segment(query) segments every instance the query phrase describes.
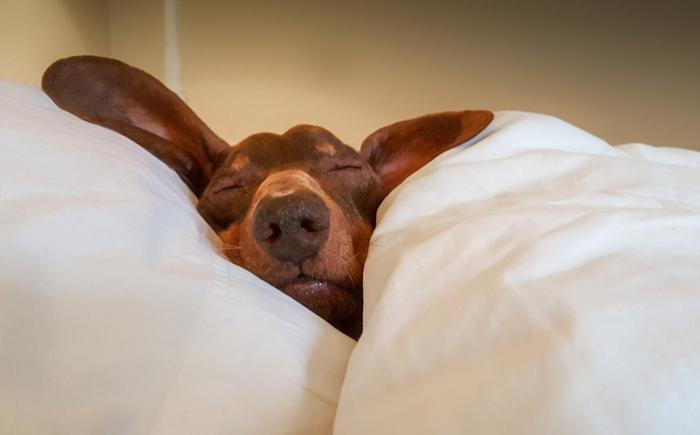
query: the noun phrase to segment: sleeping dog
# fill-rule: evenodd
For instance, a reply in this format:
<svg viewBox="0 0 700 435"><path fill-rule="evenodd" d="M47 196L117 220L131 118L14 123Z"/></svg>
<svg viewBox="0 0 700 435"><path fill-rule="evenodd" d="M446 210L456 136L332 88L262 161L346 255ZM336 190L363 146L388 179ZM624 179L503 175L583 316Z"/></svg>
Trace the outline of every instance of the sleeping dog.
<svg viewBox="0 0 700 435"><path fill-rule="evenodd" d="M198 198L197 210L222 240L225 254L232 262L245 268L290 296L349 336L356 338L361 334L362 306L362 274L377 209L384 197L412 173L446 150L468 141L484 129L493 119L492 112L479 110L432 114L392 124L369 135L358 152L321 127L298 124L282 134L264 133L254 134L232 147L210 130L181 99L148 73L113 59L90 56L77 56L56 61L43 75L42 88L57 105L87 121L114 130L135 141L174 170Z"/></svg>

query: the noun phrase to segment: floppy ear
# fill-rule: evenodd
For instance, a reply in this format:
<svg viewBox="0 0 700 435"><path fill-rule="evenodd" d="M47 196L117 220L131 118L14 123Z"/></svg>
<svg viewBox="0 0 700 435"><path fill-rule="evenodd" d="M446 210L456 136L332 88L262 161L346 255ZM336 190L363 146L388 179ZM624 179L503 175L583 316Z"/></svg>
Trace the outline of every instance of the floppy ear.
<svg viewBox="0 0 700 435"><path fill-rule="evenodd" d="M169 90L155 78L147 73L117 60L93 56L74 56L56 61L45 71L42 81L42 89L61 108L78 116L86 121L106 127L129 137L169 166L184 180L198 197L202 193L218 163L223 159L229 150L229 145L213 133L178 96Z"/></svg>
<svg viewBox="0 0 700 435"><path fill-rule="evenodd" d="M360 154L373 168L382 181L386 195L407 177L443 152L467 141L482 131L493 120L493 112L480 110L468 111L436 113L399 122L380 129L370 135L362 144Z"/></svg>

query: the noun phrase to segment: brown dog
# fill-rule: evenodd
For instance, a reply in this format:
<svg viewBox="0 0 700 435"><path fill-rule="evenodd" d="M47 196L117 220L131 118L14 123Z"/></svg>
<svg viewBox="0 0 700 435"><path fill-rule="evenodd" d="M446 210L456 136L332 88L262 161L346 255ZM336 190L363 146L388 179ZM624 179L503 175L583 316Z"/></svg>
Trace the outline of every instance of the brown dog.
<svg viewBox="0 0 700 435"><path fill-rule="evenodd" d="M58 106L88 121L114 130L132 139L176 171L199 199L198 211L222 239L228 258L281 290L350 336L357 338L361 331L362 297L362 273L378 206L386 195L412 173L441 153L474 137L492 121L493 113L486 111L445 112L399 122L376 131L365 140L359 153L322 128L309 125L295 126L281 135L269 133L254 134L232 148L211 131L182 100L149 74L116 60L90 56L80 56L59 60L49 67L43 77L42 87Z"/></svg>

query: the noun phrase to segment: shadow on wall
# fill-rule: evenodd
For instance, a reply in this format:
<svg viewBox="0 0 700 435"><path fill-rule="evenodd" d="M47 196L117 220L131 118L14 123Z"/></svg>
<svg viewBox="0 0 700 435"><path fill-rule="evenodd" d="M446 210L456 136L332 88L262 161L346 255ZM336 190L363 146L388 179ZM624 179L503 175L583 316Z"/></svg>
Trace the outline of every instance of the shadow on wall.
<svg viewBox="0 0 700 435"><path fill-rule="evenodd" d="M108 35L104 32L109 29L109 0L59 0L60 9L66 18L66 25L74 31L78 40L91 44L95 44L94 51L102 53L106 53L109 48L109 42Z"/></svg>
<svg viewBox="0 0 700 435"><path fill-rule="evenodd" d="M579 2L569 5L509 0L494 2L404 2L392 5L372 2L348 2L340 5L317 1L260 3L180 0L180 18L184 86L191 106L222 135L234 143L255 131L268 130L280 132L297 123L315 123L327 127L355 146L373 129L393 121L433 111L464 108L514 109L550 113L574 123L612 142L644 141L656 144L699 148L700 74L698 7L686 2Z"/></svg>
<svg viewBox="0 0 700 435"><path fill-rule="evenodd" d="M166 65L164 19L165 1L177 4L184 94L191 107L219 134L234 144L255 131L281 132L298 123L321 124L355 147L369 133L391 122L431 112L467 108L508 109L541 112L558 116L614 143L635 141L700 149L700 55L700 3L681 0L662 2L559 2L502 0L465 2L451 1L385 3L361 1L332 4L319 0L283 1L137 0L0 0L0 76L38 86L43 69L57 58L80 53L111 55L140 67L163 79Z"/></svg>
<svg viewBox="0 0 700 435"><path fill-rule="evenodd" d="M105 55L109 54L108 11L106 0L32 0L26 1L0 0L0 68L0 76L23 83L38 86L44 69L55 59L79 53L85 53Z"/></svg>

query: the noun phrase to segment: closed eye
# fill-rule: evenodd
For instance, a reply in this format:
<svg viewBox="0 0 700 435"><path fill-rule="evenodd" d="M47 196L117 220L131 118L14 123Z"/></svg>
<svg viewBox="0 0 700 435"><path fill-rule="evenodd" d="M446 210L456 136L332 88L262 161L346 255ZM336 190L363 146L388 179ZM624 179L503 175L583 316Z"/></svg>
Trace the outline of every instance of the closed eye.
<svg viewBox="0 0 700 435"><path fill-rule="evenodd" d="M337 164L332 168L328 171L331 172L347 171L356 170L362 170L362 166L357 164Z"/></svg>
<svg viewBox="0 0 700 435"><path fill-rule="evenodd" d="M226 192L232 192L243 188L244 186L241 184L223 184L225 185L218 186L214 189L213 189L212 193L216 194Z"/></svg>

